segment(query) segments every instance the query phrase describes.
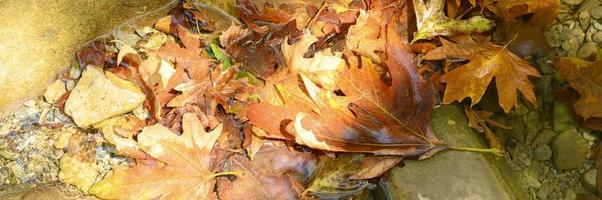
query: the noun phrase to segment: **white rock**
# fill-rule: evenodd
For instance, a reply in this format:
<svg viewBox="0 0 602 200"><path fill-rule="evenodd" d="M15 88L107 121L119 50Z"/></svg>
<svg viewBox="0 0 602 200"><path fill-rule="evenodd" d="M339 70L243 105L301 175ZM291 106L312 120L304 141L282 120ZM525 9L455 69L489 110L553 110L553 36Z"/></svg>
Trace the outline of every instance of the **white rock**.
<svg viewBox="0 0 602 200"><path fill-rule="evenodd" d="M142 104L145 99L144 93L134 84L126 80L121 79L111 72L103 72L103 70L95 66L88 65L83 73L81 78L77 84L73 89L65 105L65 113L73 118L74 122L81 127L85 127L99 122L103 120L114 116L132 111Z"/></svg>
<svg viewBox="0 0 602 200"><path fill-rule="evenodd" d="M48 103L55 104L60 97L64 95L67 91L65 87L65 83L62 80L58 79L57 79L48 86L45 91L44 96L45 99Z"/></svg>

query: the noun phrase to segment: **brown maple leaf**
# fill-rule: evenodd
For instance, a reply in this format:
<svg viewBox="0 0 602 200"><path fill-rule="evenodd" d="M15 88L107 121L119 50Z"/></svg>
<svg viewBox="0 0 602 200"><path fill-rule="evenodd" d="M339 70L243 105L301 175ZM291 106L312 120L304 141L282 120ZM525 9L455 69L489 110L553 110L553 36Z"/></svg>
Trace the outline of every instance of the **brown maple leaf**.
<svg viewBox="0 0 602 200"><path fill-rule="evenodd" d="M457 43L451 42L445 39L441 39L443 46L430 52L425 57L425 59L440 59L441 55L453 58L463 58L469 60L468 63L448 72L442 77L442 81L448 84L444 94L443 103L448 104L454 101L461 101L467 97L471 98L472 105L478 103L493 78L495 78L499 99L499 103L505 112L509 112L517 103L517 90L520 91L525 99L534 106L536 105L536 98L533 90L533 86L528 77L530 76L539 77L540 73L527 62L506 49L506 47L492 44L487 42L478 42L469 37L464 37Z"/></svg>
<svg viewBox="0 0 602 200"><path fill-rule="evenodd" d="M164 126L156 124L145 128L138 136L138 144L142 150L157 160L157 162L138 162L136 166L130 168L124 167L114 168L113 173L92 187L90 193L105 199L206 199L213 190L215 182L214 178L221 174L214 174L211 170L212 161L210 154L216 141L221 133L223 126L219 126L207 134L195 114L188 113L184 115L183 120L184 132L180 137Z"/></svg>
<svg viewBox="0 0 602 200"><path fill-rule="evenodd" d="M574 105L575 111L584 118L585 121L597 118L602 118L602 59L591 63L577 58L563 57L565 58L559 58L555 60L554 65L560 74L569 82L570 86L579 92L580 97Z"/></svg>

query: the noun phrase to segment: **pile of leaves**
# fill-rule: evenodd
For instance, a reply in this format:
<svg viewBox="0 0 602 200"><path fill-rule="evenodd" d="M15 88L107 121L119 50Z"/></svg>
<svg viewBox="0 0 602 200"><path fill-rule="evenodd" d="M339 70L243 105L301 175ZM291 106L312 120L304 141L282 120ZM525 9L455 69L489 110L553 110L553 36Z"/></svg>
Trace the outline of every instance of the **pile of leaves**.
<svg viewBox="0 0 602 200"><path fill-rule="evenodd" d="M529 30L542 29L553 15L548 8L555 8L555 1L454 1L430 0L426 4L420 0L313 0L272 2L237 0L235 6L241 22L234 22L225 30L219 30L211 20L193 4L185 2L172 9L167 16L156 22L153 30L144 34L142 40L132 47L118 40L96 42L76 53L80 66L98 66L138 85L146 95L143 110L147 115L132 113L125 114L127 120L102 131L116 133L133 145L115 142L116 154L135 160L130 166L119 166L88 190L91 194L107 199L265 199L338 198L363 195L374 187L373 180L404 159L425 159L440 151L450 149L479 151L500 154L501 148L495 136L487 126L495 123L487 119L492 113L472 110L470 106L478 103L489 88L496 88L499 104L504 112L510 112L521 100L536 108L537 102L531 79L539 76L539 72L524 57L539 53L523 46L524 35L518 33L493 42L490 37L496 24L503 27L519 22ZM431 129L429 116L435 105L464 101L472 127L484 131L492 149L477 149L449 146L437 138ZM592 109L581 112L587 121L593 116L602 117ZM592 94L580 101L601 99ZM578 91L583 84L575 82ZM527 20L520 17L533 16Z"/></svg>

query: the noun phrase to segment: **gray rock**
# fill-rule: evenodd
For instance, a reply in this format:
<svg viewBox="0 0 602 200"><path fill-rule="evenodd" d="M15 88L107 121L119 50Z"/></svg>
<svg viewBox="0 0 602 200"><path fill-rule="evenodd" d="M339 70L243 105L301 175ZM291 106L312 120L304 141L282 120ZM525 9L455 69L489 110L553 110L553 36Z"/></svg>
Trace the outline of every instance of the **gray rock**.
<svg viewBox="0 0 602 200"><path fill-rule="evenodd" d="M513 172L504 159L496 159L490 155L468 152L447 151L438 153L431 158L420 161L406 161L405 167L395 167L384 177L388 185L390 199L512 199L528 199L525 192L520 187L518 181L520 177ZM467 126L467 120L461 107L457 105L445 105L436 109L432 115L433 129L438 136L449 145L486 148L486 144L480 134L473 131Z"/></svg>
<svg viewBox="0 0 602 200"><path fill-rule="evenodd" d="M597 170L592 168L584 172L581 178L581 181L584 186L594 192L596 191L596 178Z"/></svg>
<svg viewBox="0 0 602 200"><path fill-rule="evenodd" d="M90 65L84 71L81 78L77 84L73 89L65 104L65 113L73 118L74 122L81 127L85 127L117 115L129 112L141 105L145 99L144 93L134 84L126 80L124 80L109 72L104 72L100 68Z"/></svg>
<svg viewBox="0 0 602 200"><path fill-rule="evenodd" d="M553 156L553 160L554 166L558 169L563 170L576 169L581 167L588 156L589 152L589 148L586 140L575 129L571 129L563 132L557 136L552 144Z"/></svg>
<svg viewBox="0 0 602 200"><path fill-rule="evenodd" d="M535 158L541 161L548 160L552 157L552 150L550 146L546 145L541 145L543 146L538 146L538 147L534 149L534 152Z"/></svg>

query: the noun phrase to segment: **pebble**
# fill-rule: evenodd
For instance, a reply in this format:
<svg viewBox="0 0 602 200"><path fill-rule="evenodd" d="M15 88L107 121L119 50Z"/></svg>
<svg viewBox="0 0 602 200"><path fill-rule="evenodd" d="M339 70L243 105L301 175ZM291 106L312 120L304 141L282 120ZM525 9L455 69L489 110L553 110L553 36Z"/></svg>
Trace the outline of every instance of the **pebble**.
<svg viewBox="0 0 602 200"><path fill-rule="evenodd" d="M544 183L541 188L538 189L536 193L536 195L538 198L539 199L547 199L548 195L552 193L553 192L553 188L552 184L546 184Z"/></svg>
<svg viewBox="0 0 602 200"><path fill-rule="evenodd" d="M563 2L569 5L576 5L580 4L583 0L563 0Z"/></svg>
<svg viewBox="0 0 602 200"><path fill-rule="evenodd" d="M576 169L582 167L584 162L587 158L590 150L586 140L574 129L570 129L565 131L564 131L556 137L552 144L553 156L553 163L556 169L563 170Z"/></svg>
<svg viewBox="0 0 602 200"><path fill-rule="evenodd" d="M595 33L592 37L592 40L599 43L602 43L602 31L600 32Z"/></svg>
<svg viewBox="0 0 602 200"><path fill-rule="evenodd" d="M541 131L540 132L532 143L532 145L537 146L547 144L558 134L552 130L548 129L544 129Z"/></svg>
<svg viewBox="0 0 602 200"><path fill-rule="evenodd" d="M587 170L582 176L581 179L582 184L587 188L595 191L596 187L596 178L597 170L592 168L592 169Z"/></svg>
<svg viewBox="0 0 602 200"><path fill-rule="evenodd" d="M598 5L597 7L593 8L590 10L591 14L591 17L595 19L599 19L602 18L602 5Z"/></svg>
<svg viewBox="0 0 602 200"><path fill-rule="evenodd" d="M587 42L580 48L577 54L580 58L588 58L597 53L597 44L594 42Z"/></svg>
<svg viewBox="0 0 602 200"><path fill-rule="evenodd" d="M535 158L538 160L542 161L549 160L552 156L552 150L550 146L546 145L541 145L543 146L538 146L538 147L534 149Z"/></svg>
<svg viewBox="0 0 602 200"><path fill-rule="evenodd" d="M566 200L573 200L577 199L577 194L574 190L570 189L568 189L564 191L563 199Z"/></svg>

